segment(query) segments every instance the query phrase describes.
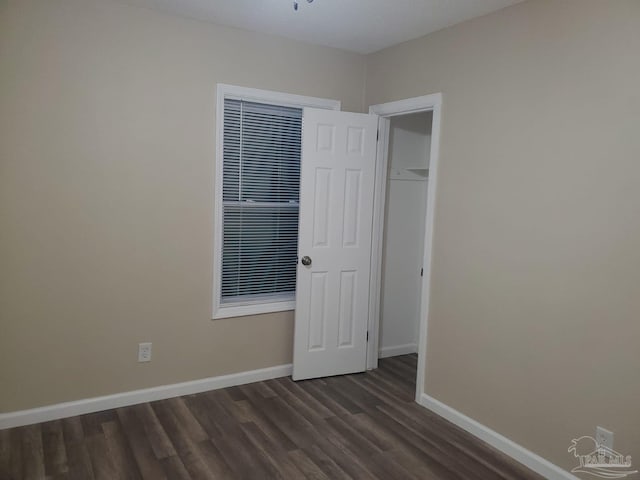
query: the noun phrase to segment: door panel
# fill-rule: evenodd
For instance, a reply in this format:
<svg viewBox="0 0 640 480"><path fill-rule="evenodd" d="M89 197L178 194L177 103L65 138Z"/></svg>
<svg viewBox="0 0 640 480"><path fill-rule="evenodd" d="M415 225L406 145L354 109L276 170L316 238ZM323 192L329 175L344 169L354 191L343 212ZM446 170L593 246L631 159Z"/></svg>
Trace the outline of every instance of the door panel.
<svg viewBox="0 0 640 480"><path fill-rule="evenodd" d="M358 170L347 170L345 182L345 201L343 219L343 247L358 247L358 237L360 218L360 189L362 172Z"/></svg>
<svg viewBox="0 0 640 480"><path fill-rule="evenodd" d="M341 348L353 346L355 319L355 305L354 298L357 287L356 283L357 271L341 271L340 288L340 301L339 324L339 329L338 346Z"/></svg>
<svg viewBox="0 0 640 480"><path fill-rule="evenodd" d="M311 265L298 264L294 348L294 380L364 371L366 366L366 335L368 315L369 286L377 122L377 116L306 108L304 112L300 195L299 258L310 257Z"/></svg>

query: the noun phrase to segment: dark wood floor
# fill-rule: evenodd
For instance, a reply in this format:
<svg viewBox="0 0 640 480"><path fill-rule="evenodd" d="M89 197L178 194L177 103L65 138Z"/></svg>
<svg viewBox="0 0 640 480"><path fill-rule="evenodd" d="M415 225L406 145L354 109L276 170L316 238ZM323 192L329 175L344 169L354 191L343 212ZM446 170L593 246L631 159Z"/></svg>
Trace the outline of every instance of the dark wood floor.
<svg viewBox="0 0 640 480"><path fill-rule="evenodd" d="M444 420L413 402L416 367L416 355L409 355L381 360L379 369L373 372L293 383L289 378L278 379L12 429L0 431L0 479L79 479L83 480L100 479L318 479L507 479L520 480L541 478Z"/></svg>

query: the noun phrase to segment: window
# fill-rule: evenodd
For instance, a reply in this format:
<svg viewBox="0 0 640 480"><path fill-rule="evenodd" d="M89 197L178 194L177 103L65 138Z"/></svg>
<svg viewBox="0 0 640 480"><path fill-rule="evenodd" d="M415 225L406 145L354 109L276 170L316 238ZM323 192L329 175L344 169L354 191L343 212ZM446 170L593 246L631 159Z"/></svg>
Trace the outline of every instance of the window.
<svg viewBox="0 0 640 480"><path fill-rule="evenodd" d="M219 85L218 90L218 150L216 170L216 250L214 254L214 317L218 318L295 309L295 300L299 203L299 190L303 107L308 105L336 108L336 102Z"/></svg>
<svg viewBox="0 0 640 480"><path fill-rule="evenodd" d="M274 297L281 301L294 300L296 269L302 115L302 109L264 104L232 99L224 99L223 190L223 226L221 304L261 301L265 298Z"/></svg>

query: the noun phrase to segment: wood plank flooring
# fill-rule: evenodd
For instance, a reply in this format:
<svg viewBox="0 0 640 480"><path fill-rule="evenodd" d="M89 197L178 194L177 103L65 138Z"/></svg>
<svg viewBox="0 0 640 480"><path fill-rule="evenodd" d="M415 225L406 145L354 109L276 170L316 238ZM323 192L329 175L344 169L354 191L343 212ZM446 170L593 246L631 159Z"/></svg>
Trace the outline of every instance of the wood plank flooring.
<svg viewBox="0 0 640 480"><path fill-rule="evenodd" d="M0 480L43 479L60 480L177 479L303 479L326 480L349 479L443 479L462 480L495 479L524 480L541 478L448 422L413 402L417 359L414 354L380 360L380 369L366 373L299 382L284 378L0 431Z"/></svg>

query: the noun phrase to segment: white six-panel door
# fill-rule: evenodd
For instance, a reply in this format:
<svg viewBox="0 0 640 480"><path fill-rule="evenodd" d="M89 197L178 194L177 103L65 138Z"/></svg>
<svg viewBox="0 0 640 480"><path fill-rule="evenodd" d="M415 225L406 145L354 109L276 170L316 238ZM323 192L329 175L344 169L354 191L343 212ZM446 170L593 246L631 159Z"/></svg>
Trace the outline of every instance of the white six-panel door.
<svg viewBox="0 0 640 480"><path fill-rule="evenodd" d="M294 347L293 379L297 380L364 371L366 367L366 356L373 203L376 151L377 116L344 112L304 108L303 125L298 259ZM302 257L309 257L311 265L303 265Z"/></svg>

